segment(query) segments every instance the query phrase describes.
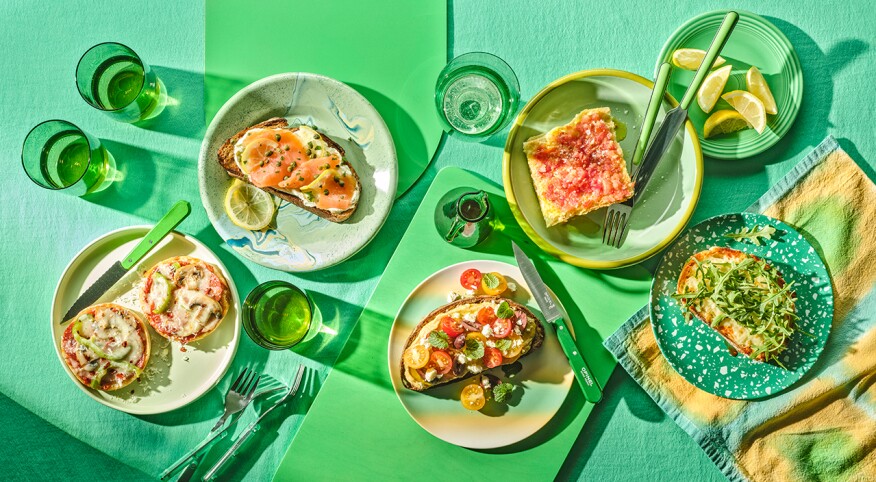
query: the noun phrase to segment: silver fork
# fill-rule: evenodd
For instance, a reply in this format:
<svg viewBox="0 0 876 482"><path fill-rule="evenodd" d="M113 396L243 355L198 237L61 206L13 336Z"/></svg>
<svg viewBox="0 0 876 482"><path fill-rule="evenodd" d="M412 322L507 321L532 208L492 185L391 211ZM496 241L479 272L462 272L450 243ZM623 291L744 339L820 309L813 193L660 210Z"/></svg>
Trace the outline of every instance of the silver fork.
<svg viewBox="0 0 876 482"><path fill-rule="evenodd" d="M668 81L671 68L669 63L664 62L660 67L651 95L642 126L642 130L633 155L633 173L634 195L626 201L609 206L603 228L603 244L620 248L624 240L634 204L639 198L654 171L657 163L651 163L647 165L639 165L645 152Z"/></svg>
<svg viewBox="0 0 876 482"><path fill-rule="evenodd" d="M228 417L242 411L252 400L261 377L254 371L245 368L232 385L225 397L225 405L223 414L211 430L209 435L199 444L162 472L160 479L164 480L177 470L184 463L220 436L224 436L224 432L217 430L222 427Z"/></svg>

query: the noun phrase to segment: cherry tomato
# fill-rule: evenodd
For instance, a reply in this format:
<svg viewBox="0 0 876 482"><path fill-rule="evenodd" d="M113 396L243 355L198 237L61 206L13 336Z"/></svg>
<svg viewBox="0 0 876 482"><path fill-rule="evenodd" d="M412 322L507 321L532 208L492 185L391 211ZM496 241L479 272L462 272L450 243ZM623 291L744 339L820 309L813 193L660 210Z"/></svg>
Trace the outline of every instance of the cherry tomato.
<svg viewBox="0 0 876 482"><path fill-rule="evenodd" d="M503 351L503 354L506 359L515 358L519 356L522 350L524 345L522 341L522 337L512 332L506 339L511 342L510 347L506 350Z"/></svg>
<svg viewBox="0 0 876 482"><path fill-rule="evenodd" d="M460 278L460 283L462 287L471 290L477 290L481 283L482 274L479 270L475 269L466 269L462 274Z"/></svg>
<svg viewBox="0 0 876 482"><path fill-rule="evenodd" d="M498 280L498 284L494 287L487 286L487 282L486 277L482 277L481 282L481 287L485 294L490 295L498 295L504 292L507 288L507 282L505 278L500 274L496 272L488 273L493 276Z"/></svg>
<svg viewBox="0 0 876 482"><path fill-rule="evenodd" d="M409 368L418 369L426 366L430 359L430 352L429 348L423 345L413 345L404 352L403 356L404 362Z"/></svg>
<svg viewBox="0 0 876 482"><path fill-rule="evenodd" d="M441 320L441 329L452 339L465 332L465 329L460 320L456 320L450 316L444 316Z"/></svg>
<svg viewBox="0 0 876 482"><path fill-rule="evenodd" d="M466 334L466 339L473 339L478 341L482 343L482 344L486 344L487 338L480 332L470 332Z"/></svg>
<svg viewBox="0 0 876 482"><path fill-rule="evenodd" d="M445 374L452 370L454 362L451 356L447 353L440 350L436 350L432 352L430 359L431 364L439 374Z"/></svg>
<svg viewBox="0 0 876 482"><path fill-rule="evenodd" d="M488 306L480 309L476 315L476 319L479 324L484 325L492 324L497 318L495 311L492 307Z"/></svg>
<svg viewBox="0 0 876 482"><path fill-rule="evenodd" d="M461 404L467 409L475 411L482 409L486 402L484 390L479 384L470 384L463 388L461 395Z"/></svg>
<svg viewBox="0 0 876 482"><path fill-rule="evenodd" d="M492 347L486 347L483 359L485 368L493 368L498 366L502 364L503 360L503 356L501 352L497 349Z"/></svg>
<svg viewBox="0 0 876 482"><path fill-rule="evenodd" d="M498 318L491 324L492 332L493 336L497 338L506 338L512 332L513 328L513 324L512 319L504 319Z"/></svg>

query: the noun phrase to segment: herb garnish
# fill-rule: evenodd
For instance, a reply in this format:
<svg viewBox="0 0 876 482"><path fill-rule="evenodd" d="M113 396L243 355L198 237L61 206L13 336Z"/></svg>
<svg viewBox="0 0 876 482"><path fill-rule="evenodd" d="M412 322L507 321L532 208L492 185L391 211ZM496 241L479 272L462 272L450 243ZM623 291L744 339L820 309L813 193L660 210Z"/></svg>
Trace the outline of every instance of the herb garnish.
<svg viewBox="0 0 876 482"><path fill-rule="evenodd" d="M495 386L492 390L494 400L499 403L505 403L509 398L515 387L511 384L507 382L502 382Z"/></svg>
<svg viewBox="0 0 876 482"><path fill-rule="evenodd" d="M483 273L482 280L486 287L491 289L495 289L499 286L500 282L497 276L491 273Z"/></svg>
<svg viewBox="0 0 876 482"><path fill-rule="evenodd" d="M473 338L467 339L464 347L463 352L466 357L470 359L481 359L484 355L484 346L482 342L478 340Z"/></svg>
<svg viewBox="0 0 876 482"><path fill-rule="evenodd" d="M495 342L496 348L503 352L505 352L509 349L511 348L511 341L507 339L500 339Z"/></svg>
<svg viewBox="0 0 876 482"><path fill-rule="evenodd" d="M762 240L769 240L776 231L775 227L768 225L762 227L756 225L752 228L746 226L741 228L736 232L724 234L724 237L730 238L740 242L747 240L756 245L762 245Z"/></svg>
<svg viewBox="0 0 876 482"><path fill-rule="evenodd" d="M515 313L514 311L506 301L503 301L499 306L496 312L497 317L503 319L507 319L513 317Z"/></svg>
<svg viewBox="0 0 876 482"><path fill-rule="evenodd" d="M428 341L434 348L444 349L448 347L450 342L449 336L443 331L439 330L436 330L429 333Z"/></svg>

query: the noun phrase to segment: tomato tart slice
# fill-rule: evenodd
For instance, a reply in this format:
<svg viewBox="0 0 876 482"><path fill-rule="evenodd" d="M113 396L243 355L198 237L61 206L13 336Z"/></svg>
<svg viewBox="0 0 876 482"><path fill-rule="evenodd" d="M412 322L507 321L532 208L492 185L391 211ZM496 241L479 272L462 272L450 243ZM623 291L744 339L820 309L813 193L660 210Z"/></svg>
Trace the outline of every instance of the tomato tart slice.
<svg viewBox="0 0 876 482"><path fill-rule="evenodd" d="M141 307L150 325L162 336L170 340L185 344L204 338L213 332L219 325L228 311L230 296L226 281L217 268L197 258L181 256L167 259L159 263L146 272L140 299Z"/></svg>
<svg viewBox="0 0 876 482"><path fill-rule="evenodd" d="M82 384L96 390L108 391L117 390L126 386L139 377L149 359L151 346L150 338L143 319L139 314L122 306L109 303L89 307L80 312L68 326L62 335L61 346L64 360L75 376Z"/></svg>

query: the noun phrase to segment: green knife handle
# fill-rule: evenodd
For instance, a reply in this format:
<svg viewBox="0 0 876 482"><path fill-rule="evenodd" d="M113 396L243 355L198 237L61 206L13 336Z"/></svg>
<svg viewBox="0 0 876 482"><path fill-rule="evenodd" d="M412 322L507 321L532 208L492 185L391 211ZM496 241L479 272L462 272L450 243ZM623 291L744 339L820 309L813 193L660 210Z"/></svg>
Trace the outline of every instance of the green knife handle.
<svg viewBox="0 0 876 482"><path fill-rule="evenodd" d="M710 70L715 60L719 55L736 24L739 18L738 12L730 11L726 15L703 60L697 71L693 81L688 88L680 104L681 110L687 110Z"/></svg>
<svg viewBox="0 0 876 482"><path fill-rule="evenodd" d="M128 255L121 263L122 267L129 270L147 254L169 233L183 220L190 214L191 210L190 204L186 201L178 201L168 212L146 235Z"/></svg>
<svg viewBox="0 0 876 482"><path fill-rule="evenodd" d="M602 391L595 377L587 365L580 353L579 349L565 325L563 318L556 321L556 331L561 346L569 361L574 372L575 377L582 389L586 400L592 403L596 403L600 401L602 397Z"/></svg>
<svg viewBox="0 0 876 482"><path fill-rule="evenodd" d="M636 146L633 158L633 165L639 165L645 152L649 140L655 123L657 114L659 110L669 78L671 67L668 62L664 62L660 67L653 88L642 126L641 134Z"/></svg>

